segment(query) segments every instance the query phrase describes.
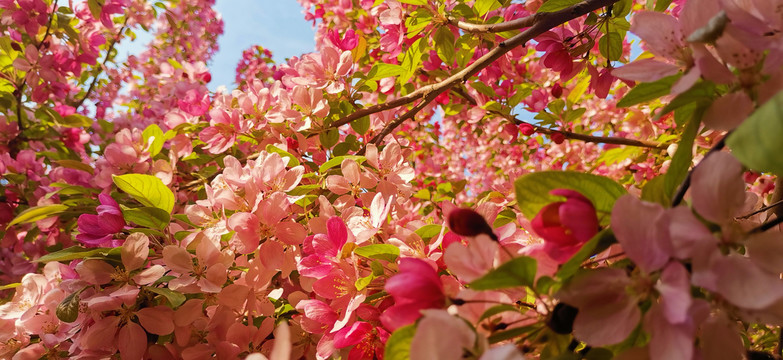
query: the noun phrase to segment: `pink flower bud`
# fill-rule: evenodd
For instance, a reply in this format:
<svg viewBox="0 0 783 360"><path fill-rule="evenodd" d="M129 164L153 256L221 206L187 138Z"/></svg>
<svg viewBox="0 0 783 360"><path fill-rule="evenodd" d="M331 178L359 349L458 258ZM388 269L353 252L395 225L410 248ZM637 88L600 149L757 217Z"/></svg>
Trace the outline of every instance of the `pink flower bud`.
<svg viewBox="0 0 783 360"><path fill-rule="evenodd" d="M524 123L519 125L519 130L522 134L526 136L530 136L534 134L535 133L535 129L532 124Z"/></svg>
<svg viewBox="0 0 783 360"><path fill-rule="evenodd" d="M562 144L565 140L565 135L559 132L553 132L550 136L551 140L556 144Z"/></svg>
<svg viewBox="0 0 783 360"><path fill-rule="evenodd" d="M561 263L565 262L599 231L599 225L595 208L588 199L578 192L567 189L554 189L549 194L566 197L566 202L556 202L545 206L534 218L531 223L533 230L545 241L544 251L553 259Z"/></svg>
<svg viewBox="0 0 783 360"><path fill-rule="evenodd" d="M563 89L560 83L555 83L551 90L551 95L555 98L559 98L561 97L563 93Z"/></svg>

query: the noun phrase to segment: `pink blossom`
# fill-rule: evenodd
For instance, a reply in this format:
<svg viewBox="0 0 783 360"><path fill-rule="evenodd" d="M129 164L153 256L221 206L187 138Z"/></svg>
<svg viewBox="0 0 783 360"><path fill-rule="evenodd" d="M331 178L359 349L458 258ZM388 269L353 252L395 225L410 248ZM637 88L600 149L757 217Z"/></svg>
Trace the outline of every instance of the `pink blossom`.
<svg viewBox="0 0 783 360"><path fill-rule="evenodd" d="M399 262L399 272L395 275L388 279L384 288L395 300L395 305L389 308L381 315L380 320L389 331L393 331L400 327L412 323L421 316L421 310L432 308L443 308L446 298L443 286L434 268L428 263L423 260L415 258L402 258Z"/></svg>
<svg viewBox="0 0 783 360"><path fill-rule="evenodd" d="M358 42L358 38L355 33L353 29L349 29L343 34L342 38L337 31L333 30L329 30L327 37L330 42L336 47L344 51L349 51L353 49L357 46Z"/></svg>
<svg viewBox="0 0 783 360"><path fill-rule="evenodd" d="M76 237L77 240L90 247L107 246L116 246L119 240L112 241L114 234L122 230L126 224L118 203L108 195L100 194L99 199L101 204L97 208L98 215L86 214L80 215L78 219L78 227L79 233Z"/></svg>
<svg viewBox="0 0 783 360"><path fill-rule="evenodd" d="M541 209L531 222L533 230L545 241L544 250L551 258L562 263L567 260L580 249L582 245L593 237L599 231L599 226L595 208L588 199L578 192L566 189L551 190L550 194L565 197L566 202L557 202L547 205Z"/></svg>

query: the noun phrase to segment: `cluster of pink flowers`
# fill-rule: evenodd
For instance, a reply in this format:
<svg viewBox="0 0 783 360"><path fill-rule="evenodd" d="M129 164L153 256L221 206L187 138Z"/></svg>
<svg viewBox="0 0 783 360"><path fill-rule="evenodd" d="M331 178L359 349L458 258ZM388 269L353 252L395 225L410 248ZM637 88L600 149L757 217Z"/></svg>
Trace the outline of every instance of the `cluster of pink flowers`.
<svg viewBox="0 0 783 360"><path fill-rule="evenodd" d="M0 341L0 358L248 359L339 358L486 359L573 357L663 359L736 359L773 350L774 327L783 326L783 265L779 207L783 186L779 164L762 161L779 149L763 136L752 154L732 137L747 131L748 116L778 106L783 82L781 1L686 0L655 12L632 1L609 5L545 30L533 25L509 31L479 30L464 22L502 23L547 19L553 3L536 1L499 7L499 2L370 1L299 1L316 28L317 51L275 64L270 51L258 45L245 51L236 69L237 90L210 92L208 63L224 25L211 0L146 1L142 0L78 1L0 0L0 59L8 59L0 74ZM118 62L114 45L152 28L154 38L145 51ZM632 62L626 29L641 38L645 54ZM524 45L504 49L518 30L538 32ZM588 0L558 17L600 2ZM453 75L471 66L474 76Z"/></svg>

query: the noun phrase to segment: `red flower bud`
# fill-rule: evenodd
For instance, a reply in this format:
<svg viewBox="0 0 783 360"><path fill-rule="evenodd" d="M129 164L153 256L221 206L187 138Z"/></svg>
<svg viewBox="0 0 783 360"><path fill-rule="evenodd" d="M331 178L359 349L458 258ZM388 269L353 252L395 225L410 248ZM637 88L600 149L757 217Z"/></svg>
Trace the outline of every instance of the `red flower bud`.
<svg viewBox="0 0 783 360"><path fill-rule="evenodd" d="M462 236L476 236L484 233L494 240L498 240L497 236L494 233L492 228L481 215L471 209L460 208L452 211L449 215L448 220L448 225L452 232Z"/></svg>
<svg viewBox="0 0 783 360"><path fill-rule="evenodd" d="M553 132L550 136L552 141L556 144L562 144L565 140L565 135L559 132Z"/></svg>
<svg viewBox="0 0 783 360"><path fill-rule="evenodd" d="M519 125L519 130L522 134L526 136L530 136L534 134L535 133L535 129L532 124L525 123L523 123Z"/></svg>
<svg viewBox="0 0 783 360"><path fill-rule="evenodd" d="M596 211L590 200L574 190L564 189L554 189L549 194L566 197L566 202L557 202L544 206L531 222L534 232L544 240L544 250L550 257L559 262L565 262L599 231L599 223L596 215Z"/></svg>
<svg viewBox="0 0 783 360"><path fill-rule="evenodd" d="M559 98L561 97L563 93L563 89L560 83L555 83L551 90L551 95L555 98Z"/></svg>

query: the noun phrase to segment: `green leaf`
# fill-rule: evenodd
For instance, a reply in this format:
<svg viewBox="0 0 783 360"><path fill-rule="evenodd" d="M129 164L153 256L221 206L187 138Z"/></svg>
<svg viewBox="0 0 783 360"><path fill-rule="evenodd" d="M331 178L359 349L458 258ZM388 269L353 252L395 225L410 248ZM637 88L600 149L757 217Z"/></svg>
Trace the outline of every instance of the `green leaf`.
<svg viewBox="0 0 783 360"><path fill-rule="evenodd" d="M407 83L419 69L422 62L422 56L427 45L427 41L421 41L425 38L419 38L408 48L402 62L402 66L406 71L398 77L397 82L398 84L403 85Z"/></svg>
<svg viewBox="0 0 783 360"><path fill-rule="evenodd" d="M105 257L111 255L119 255L121 251L121 247L113 248L89 248L89 249L78 246L74 246L65 249L44 255L33 261L44 263L55 261L61 262L64 261L69 261L77 259L81 259L99 256Z"/></svg>
<svg viewBox="0 0 783 360"><path fill-rule="evenodd" d="M625 188L608 178L596 175L570 171L542 171L528 174L519 178L515 182L516 197L520 210L529 219L533 219L538 212L545 206L553 202L562 201L562 197L548 194L553 189L571 189L579 192L591 201L599 214L599 219L602 224L608 224L610 220L608 216L600 216L611 213L615 200L626 193Z"/></svg>
<svg viewBox="0 0 783 360"><path fill-rule="evenodd" d="M513 305L505 304L496 305L491 307L485 311L480 317L477 323L479 323L485 319L489 318L495 315L505 312L515 312L519 313L519 309Z"/></svg>
<svg viewBox="0 0 783 360"><path fill-rule="evenodd" d="M321 144L325 149L329 149L338 143L340 136L339 131L335 128L331 128L319 134L319 139Z"/></svg>
<svg viewBox="0 0 783 360"><path fill-rule="evenodd" d="M600 38L598 42L600 54L610 61L617 61L622 58L623 50L623 38L616 32L609 32Z"/></svg>
<svg viewBox="0 0 783 360"><path fill-rule="evenodd" d="M280 155L285 158L289 159L287 167L294 167L300 165L300 161L292 154L273 145L270 144L266 146L266 151L269 153L276 153Z"/></svg>
<svg viewBox="0 0 783 360"><path fill-rule="evenodd" d="M408 360L410 357L410 352L411 342L415 333L416 329L415 325L412 324L398 328L388 339L385 346L384 357L385 360Z"/></svg>
<svg viewBox="0 0 783 360"><path fill-rule="evenodd" d="M88 173L92 175L94 174L94 169L90 166L80 161L64 159L60 160L53 161L58 165L64 167L83 171Z"/></svg>
<svg viewBox="0 0 783 360"><path fill-rule="evenodd" d="M413 38L417 35L429 25L432 21L432 14L425 8L420 8L410 13L405 22L407 32L406 35L409 39Z"/></svg>
<svg viewBox="0 0 783 360"><path fill-rule="evenodd" d="M423 6L427 5L427 1L425 0L397 0L401 3Z"/></svg>
<svg viewBox="0 0 783 360"><path fill-rule="evenodd" d="M175 200L173 192L158 178L152 175L138 174L127 174L125 175L113 176L113 180L117 187L127 193L145 206L156 207L170 213L173 209Z"/></svg>
<svg viewBox="0 0 783 360"><path fill-rule="evenodd" d="M451 64L454 62L455 52L455 38L453 34L446 25L438 28L434 35L434 43L439 58L446 64Z"/></svg>
<svg viewBox="0 0 783 360"><path fill-rule="evenodd" d="M368 74L367 80L377 80L389 77L397 76L401 75L405 73L405 68L399 65L394 64L380 63L376 63L372 68Z"/></svg>
<svg viewBox="0 0 783 360"><path fill-rule="evenodd" d="M632 89L617 103L617 107L627 107L662 97L669 94L672 86L683 74L677 74L671 76L665 77L654 82L646 83L641 83L637 85Z"/></svg>
<svg viewBox="0 0 783 360"><path fill-rule="evenodd" d="M715 95L716 90L714 83L707 81L701 81L686 91L678 95L673 99L660 111L654 116L657 119L670 112L685 106L697 106L711 103ZM678 126L683 125L678 122Z"/></svg>
<svg viewBox="0 0 783 360"><path fill-rule="evenodd" d="M363 135L368 131L371 123L370 120L369 116L365 116L351 122L350 125L353 130L357 133Z"/></svg>
<svg viewBox="0 0 783 360"><path fill-rule="evenodd" d="M355 288L359 291L360 291L367 287L376 277L373 273L371 275L357 279L355 283Z"/></svg>
<svg viewBox="0 0 783 360"><path fill-rule="evenodd" d="M58 215L59 214L68 209L68 206L61 204L53 204L49 205L44 205L32 207L27 209L14 218L5 228L9 228L14 225L24 223L28 223L37 221Z"/></svg>
<svg viewBox="0 0 783 360"><path fill-rule="evenodd" d="M101 12L102 8L102 1L100 2L97 0L88 0L87 3L88 3L88 7L92 15L95 19L99 19L100 17Z"/></svg>
<svg viewBox="0 0 783 360"><path fill-rule="evenodd" d="M694 140L698 133L702 113L704 108L701 108L696 110L693 116L687 124L681 136L677 150L672 158L669 168L664 176L664 194L671 199L675 192L680 185L686 178L693 160L693 150Z"/></svg>
<svg viewBox="0 0 783 360"><path fill-rule="evenodd" d="M783 176L783 162L780 157L783 152L783 105L783 91L781 91L759 108L728 136L727 143L734 155L743 164L756 171L771 172L779 176Z"/></svg>
<svg viewBox="0 0 783 360"><path fill-rule="evenodd" d="M122 210L123 216L126 221L134 223L140 226L163 230L170 224L170 214L164 210L154 207L128 208L123 206Z"/></svg>
<svg viewBox="0 0 783 360"><path fill-rule="evenodd" d="M341 165L345 159L352 159L361 165L366 159L366 157L357 155L347 155L343 156L338 156L331 159L326 162L319 167L319 173L323 173L332 168L333 167Z"/></svg>
<svg viewBox="0 0 783 360"><path fill-rule="evenodd" d="M148 144L149 148L150 156L154 157L156 155L160 152L163 146L165 141L164 134L160 127L155 124L151 124L143 131L142 136L144 143Z"/></svg>
<svg viewBox="0 0 783 360"><path fill-rule="evenodd" d="M354 249L354 253L358 255L363 257L384 260L391 262L395 262L399 255L400 251L398 247L390 244L373 244Z"/></svg>
<svg viewBox="0 0 783 360"><path fill-rule="evenodd" d="M443 228L441 225L429 224L421 227L414 232L421 237L425 242L427 242L440 234Z"/></svg>
<svg viewBox="0 0 783 360"><path fill-rule="evenodd" d="M672 1L673 0L658 0L655 2L655 6L654 10L660 12L662 12L668 8Z"/></svg>
<svg viewBox="0 0 783 360"><path fill-rule="evenodd" d="M176 308L183 304L186 300L185 295L167 288L145 287L149 291L165 297L171 305L172 308Z"/></svg>
<svg viewBox="0 0 783 360"><path fill-rule="evenodd" d="M559 279L567 279L574 275L584 261L588 259L594 255L603 251L616 242L613 232L609 229L604 229L597 234L590 240L582 246L582 248L565 263L560 267L556 274Z"/></svg>
<svg viewBox="0 0 783 360"><path fill-rule="evenodd" d="M80 295L86 287L71 294L64 298L62 302L57 305L56 310L56 314L57 318L66 323L71 323L77 320L79 314L80 302Z"/></svg>
<svg viewBox="0 0 783 360"><path fill-rule="evenodd" d="M72 114L62 118L62 121L58 121L58 125L75 128L82 127L90 127L92 124L92 120L84 115L78 114Z"/></svg>
<svg viewBox="0 0 783 360"><path fill-rule="evenodd" d="M665 191L665 179L666 175L659 175L649 181L643 186L642 190L641 199L650 202L655 202L667 207L671 205L671 195Z"/></svg>
<svg viewBox="0 0 783 360"><path fill-rule="evenodd" d="M476 290L490 290L514 287L528 286L532 287L534 282L536 271L536 260L530 257L522 256L513 259L492 270L485 275L473 281L469 285L470 288Z"/></svg>
<svg viewBox="0 0 783 360"><path fill-rule="evenodd" d="M497 0L476 0L474 5L474 9L480 16L484 16L488 12L497 9L502 6Z"/></svg>
<svg viewBox="0 0 783 360"><path fill-rule="evenodd" d="M537 11L538 13L549 12L554 12L570 7L582 1L580 0L549 0L545 2L541 6Z"/></svg>
<svg viewBox="0 0 783 360"><path fill-rule="evenodd" d="M497 343L503 341L515 338L527 333L535 330L540 329L541 325L535 324L506 330L493 333L487 340L491 344Z"/></svg>

